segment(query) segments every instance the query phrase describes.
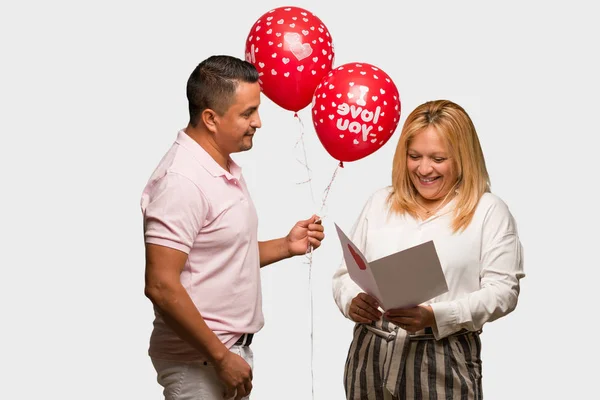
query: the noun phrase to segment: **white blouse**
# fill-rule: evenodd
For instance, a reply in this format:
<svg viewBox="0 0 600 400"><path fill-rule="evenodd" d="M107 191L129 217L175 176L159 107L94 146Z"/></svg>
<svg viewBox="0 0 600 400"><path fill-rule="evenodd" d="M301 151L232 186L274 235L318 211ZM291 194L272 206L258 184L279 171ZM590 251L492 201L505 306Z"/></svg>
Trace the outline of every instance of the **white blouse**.
<svg viewBox="0 0 600 400"><path fill-rule="evenodd" d="M474 331L481 329L484 323L503 317L516 308L519 292L519 280L524 277L522 249L518 236L516 223L507 206L500 198L490 193L485 193L481 198L471 222L465 230L453 233L451 228L454 200L425 221L415 219L408 215L401 216L389 212L387 199L392 187L387 187L376 192L369 198L351 232L349 237L363 253L369 262L433 239L449 289L447 292L424 303L431 306L435 315L436 326L431 327L437 340L462 329ZM349 276L346 265L343 261L333 277L333 294L340 311L349 319L349 307L353 298L362 291Z"/></svg>

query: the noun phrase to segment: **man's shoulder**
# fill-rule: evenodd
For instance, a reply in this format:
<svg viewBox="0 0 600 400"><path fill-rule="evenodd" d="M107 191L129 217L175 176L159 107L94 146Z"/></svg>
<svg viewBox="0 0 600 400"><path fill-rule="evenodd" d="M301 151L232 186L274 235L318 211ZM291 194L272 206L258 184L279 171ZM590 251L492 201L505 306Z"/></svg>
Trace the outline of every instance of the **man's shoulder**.
<svg viewBox="0 0 600 400"><path fill-rule="evenodd" d="M206 188L210 187L210 181L212 180L212 176L200 161L194 157L194 155L182 146L175 145L170 151L171 156L164 165L164 169L165 173L176 174L186 178L190 180L200 188Z"/></svg>
<svg viewBox="0 0 600 400"><path fill-rule="evenodd" d="M202 191L205 188L209 188L211 175L203 168L201 163L197 160L184 148L175 142L168 151L164 155L156 167L146 185L144 192L150 192L158 186L160 182L167 184L166 181L178 181L184 184L188 181ZM172 184L167 186L173 186Z"/></svg>

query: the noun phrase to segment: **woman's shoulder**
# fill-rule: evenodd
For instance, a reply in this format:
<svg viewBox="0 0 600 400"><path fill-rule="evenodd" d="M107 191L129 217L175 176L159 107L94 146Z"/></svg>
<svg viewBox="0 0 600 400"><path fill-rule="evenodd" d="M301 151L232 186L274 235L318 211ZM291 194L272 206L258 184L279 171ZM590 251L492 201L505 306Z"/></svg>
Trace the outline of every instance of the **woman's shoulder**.
<svg viewBox="0 0 600 400"><path fill-rule="evenodd" d="M393 190L392 186L388 186L377 189L373 192L369 197L367 201L367 205L369 209L374 209L379 210L387 208L389 197Z"/></svg>
<svg viewBox="0 0 600 400"><path fill-rule="evenodd" d="M485 192L481 197L479 201L478 208L483 210L487 212L493 210L497 212L509 212L508 206L506 202L501 198L497 195L490 192Z"/></svg>
<svg viewBox="0 0 600 400"><path fill-rule="evenodd" d="M483 220L488 222L495 221L496 223L507 222L512 226L514 223L514 219L507 203L497 195L490 192L486 192L481 196L476 212Z"/></svg>

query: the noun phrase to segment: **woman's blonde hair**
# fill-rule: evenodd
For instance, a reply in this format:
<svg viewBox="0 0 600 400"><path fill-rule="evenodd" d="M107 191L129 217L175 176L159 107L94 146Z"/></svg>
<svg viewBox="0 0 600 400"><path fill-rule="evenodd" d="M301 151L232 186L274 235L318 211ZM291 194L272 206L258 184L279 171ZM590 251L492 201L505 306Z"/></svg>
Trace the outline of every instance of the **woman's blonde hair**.
<svg viewBox="0 0 600 400"><path fill-rule="evenodd" d="M432 125L448 146L452 166L457 172L457 181L453 188L457 190L452 228L454 232L465 229L471 221L480 198L486 192L490 192L490 182L483 154L475 128L472 121L464 109L458 105L448 100L437 100L424 103L416 108L407 118L403 127L393 160L392 179L392 191L388 199L391 211L402 215L406 213L416 218L419 207L417 200L417 191L411 181L407 167L407 151L413 137Z"/></svg>

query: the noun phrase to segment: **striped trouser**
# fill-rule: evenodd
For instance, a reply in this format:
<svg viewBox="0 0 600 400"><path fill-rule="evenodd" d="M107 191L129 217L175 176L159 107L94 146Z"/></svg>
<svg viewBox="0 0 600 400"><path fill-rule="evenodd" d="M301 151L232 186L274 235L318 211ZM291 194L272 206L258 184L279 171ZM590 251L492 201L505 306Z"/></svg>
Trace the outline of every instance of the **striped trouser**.
<svg viewBox="0 0 600 400"><path fill-rule="evenodd" d="M478 400L483 398L481 380L481 344L478 332L464 332L447 337L438 341L430 334L411 336L388 321L379 320L376 325L368 326L357 323L346 362L344 374L346 400L398 400L421 399L425 400L442 399Z"/></svg>

